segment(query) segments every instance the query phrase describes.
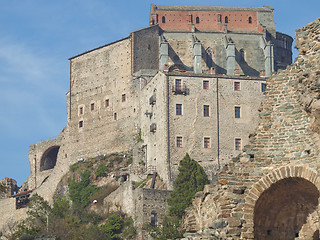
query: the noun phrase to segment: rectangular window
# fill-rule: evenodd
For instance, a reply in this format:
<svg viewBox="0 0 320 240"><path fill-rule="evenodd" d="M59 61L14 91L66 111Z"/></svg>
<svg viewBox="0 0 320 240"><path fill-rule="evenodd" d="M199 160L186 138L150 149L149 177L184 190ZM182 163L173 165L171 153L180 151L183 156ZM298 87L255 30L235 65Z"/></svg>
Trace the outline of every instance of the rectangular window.
<svg viewBox="0 0 320 240"><path fill-rule="evenodd" d="M177 137L176 140L176 145L178 148L182 148L182 137Z"/></svg>
<svg viewBox="0 0 320 240"><path fill-rule="evenodd" d="M126 100L126 94L122 94L122 102L125 102Z"/></svg>
<svg viewBox="0 0 320 240"><path fill-rule="evenodd" d="M92 103L91 106L91 111L95 110L94 109L94 103Z"/></svg>
<svg viewBox="0 0 320 240"><path fill-rule="evenodd" d="M182 91L182 80L180 79L176 79L175 82L175 90L178 91Z"/></svg>
<svg viewBox="0 0 320 240"><path fill-rule="evenodd" d="M266 88L266 83L261 83L261 92L265 92Z"/></svg>
<svg viewBox="0 0 320 240"><path fill-rule="evenodd" d="M209 117L209 105L204 105L204 109L203 107L204 112L202 113L204 113L204 117Z"/></svg>
<svg viewBox="0 0 320 240"><path fill-rule="evenodd" d="M106 99L105 102L105 107L109 107L109 99Z"/></svg>
<svg viewBox="0 0 320 240"><path fill-rule="evenodd" d="M235 138L235 150L241 150L241 139L239 138Z"/></svg>
<svg viewBox="0 0 320 240"><path fill-rule="evenodd" d="M114 113L114 120L117 120L117 113Z"/></svg>
<svg viewBox="0 0 320 240"><path fill-rule="evenodd" d="M83 107L80 107L79 110L79 114L82 115L83 113Z"/></svg>
<svg viewBox="0 0 320 240"><path fill-rule="evenodd" d="M240 107L237 107L236 105L235 110L235 118L240 118Z"/></svg>
<svg viewBox="0 0 320 240"><path fill-rule="evenodd" d="M79 128L82 128L83 126L83 121L79 121Z"/></svg>
<svg viewBox="0 0 320 240"><path fill-rule="evenodd" d="M176 104L176 115L182 115L182 104Z"/></svg>
<svg viewBox="0 0 320 240"><path fill-rule="evenodd" d="M240 82L234 82L234 91L240 91Z"/></svg>
<svg viewBox="0 0 320 240"><path fill-rule="evenodd" d="M203 89L208 90L209 88L209 81L205 80L203 82Z"/></svg>
<svg viewBox="0 0 320 240"><path fill-rule="evenodd" d="M210 148L210 138L209 137L205 137L204 140L204 148Z"/></svg>

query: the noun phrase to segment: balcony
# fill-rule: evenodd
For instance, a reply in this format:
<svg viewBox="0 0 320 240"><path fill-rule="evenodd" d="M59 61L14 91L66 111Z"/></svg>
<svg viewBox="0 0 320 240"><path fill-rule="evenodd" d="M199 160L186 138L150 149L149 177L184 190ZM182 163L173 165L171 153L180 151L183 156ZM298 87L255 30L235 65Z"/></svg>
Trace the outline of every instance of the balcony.
<svg viewBox="0 0 320 240"><path fill-rule="evenodd" d="M172 92L176 95L185 95L189 94L189 90L186 86L185 84L181 86L176 85L172 87Z"/></svg>

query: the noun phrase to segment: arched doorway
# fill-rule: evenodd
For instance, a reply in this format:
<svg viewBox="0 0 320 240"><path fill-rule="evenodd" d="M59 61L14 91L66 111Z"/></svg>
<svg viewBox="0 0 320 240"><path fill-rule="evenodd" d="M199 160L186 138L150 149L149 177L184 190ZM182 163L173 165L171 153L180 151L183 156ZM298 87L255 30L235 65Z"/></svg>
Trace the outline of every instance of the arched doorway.
<svg viewBox="0 0 320 240"><path fill-rule="evenodd" d="M296 177L289 177L278 181L270 186L270 187L261 194L255 205L254 212L254 235L255 239L284 239L289 240L299 237L299 233L302 227L307 221L308 216L317 210L319 194L317 187L312 183L304 178Z"/></svg>
<svg viewBox="0 0 320 240"><path fill-rule="evenodd" d="M45 151L41 159L40 166L40 171L42 171L54 168L55 167L60 146L53 146Z"/></svg>

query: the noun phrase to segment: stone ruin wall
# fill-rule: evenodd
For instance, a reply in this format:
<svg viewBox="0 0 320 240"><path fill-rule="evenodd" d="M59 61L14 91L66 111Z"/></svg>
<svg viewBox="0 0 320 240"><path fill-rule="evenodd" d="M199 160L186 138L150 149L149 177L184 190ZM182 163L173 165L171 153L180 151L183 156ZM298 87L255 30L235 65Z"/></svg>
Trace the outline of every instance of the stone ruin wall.
<svg viewBox="0 0 320 240"><path fill-rule="evenodd" d="M188 209L185 225L188 239L210 239L217 237L228 239L319 239L319 192L320 188L319 163L319 104L320 74L319 70L320 62L320 18L312 23L296 31L297 48L300 53L295 62L284 71L279 72L267 80L267 91L261 109L259 126L241 155L225 166L219 174L215 186L207 186L203 193L198 193L193 202L193 206ZM284 206L289 205L289 209L279 207L278 203L286 195L290 196ZM274 219L268 214L276 209L282 214L278 219ZM292 200L306 207L300 209L298 205L293 205Z"/></svg>

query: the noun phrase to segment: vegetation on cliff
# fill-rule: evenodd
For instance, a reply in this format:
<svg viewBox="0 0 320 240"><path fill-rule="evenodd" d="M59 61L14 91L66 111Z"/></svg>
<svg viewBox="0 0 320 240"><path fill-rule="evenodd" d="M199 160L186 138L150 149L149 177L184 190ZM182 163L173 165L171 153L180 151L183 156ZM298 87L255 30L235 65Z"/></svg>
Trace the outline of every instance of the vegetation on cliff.
<svg viewBox="0 0 320 240"><path fill-rule="evenodd" d="M135 239L136 231L133 225L133 220L120 212L110 212L103 208L103 199L120 186L116 177L120 170L126 167L132 162L132 157L122 153L100 156L76 163L70 166L70 170L62 180L58 189L54 203L52 207L41 197L35 194L30 198L28 214L28 218L19 225L17 230L11 238L16 239L22 236L29 239L33 239L37 236L47 233L57 236L57 239L69 239L73 240L84 239L114 240L119 239Z"/></svg>

